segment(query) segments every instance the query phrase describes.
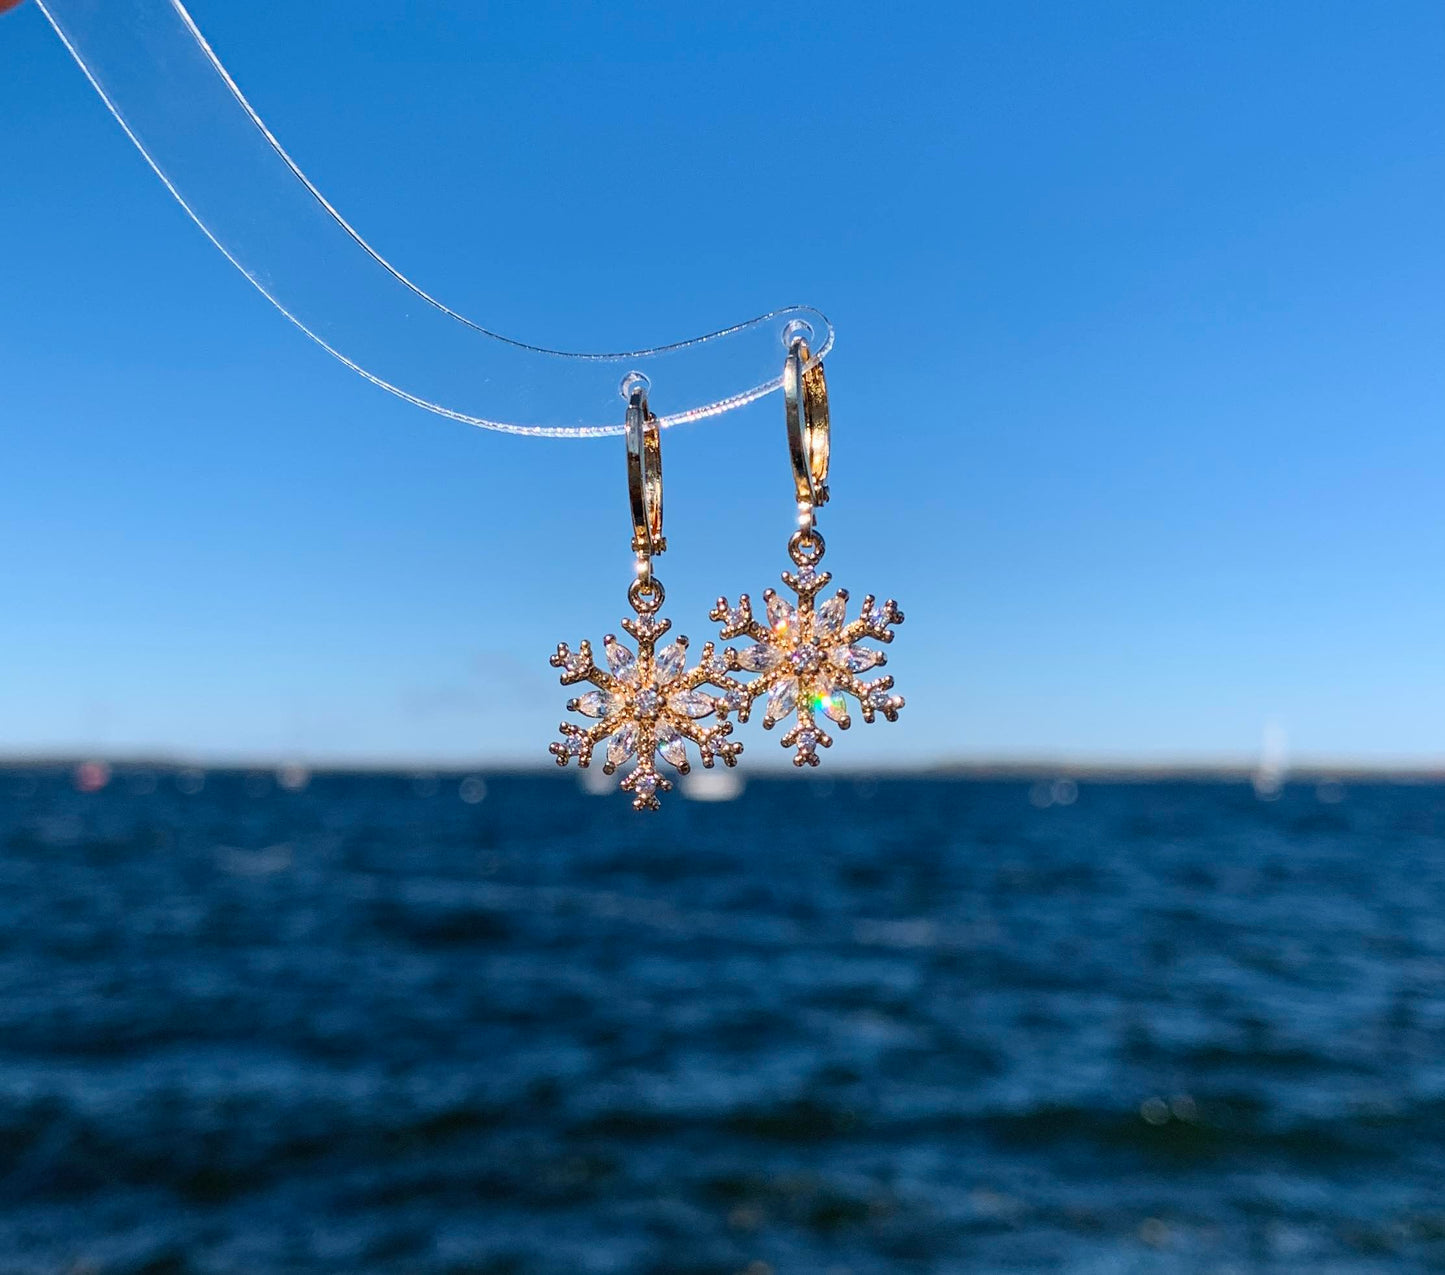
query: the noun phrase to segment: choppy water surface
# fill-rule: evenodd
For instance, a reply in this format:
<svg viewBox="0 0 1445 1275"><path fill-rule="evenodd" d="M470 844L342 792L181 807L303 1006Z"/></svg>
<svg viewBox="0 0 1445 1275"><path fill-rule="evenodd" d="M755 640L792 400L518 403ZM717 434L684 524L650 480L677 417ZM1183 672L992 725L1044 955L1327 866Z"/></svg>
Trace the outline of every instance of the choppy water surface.
<svg viewBox="0 0 1445 1275"><path fill-rule="evenodd" d="M1266 804L1245 785L1089 783L1050 806L1025 782L754 780L740 801L702 805L673 798L659 817L581 793L569 778L489 777L460 795L458 777L324 776L290 792L263 774L123 774L85 794L70 774L0 771L0 1271L36 1273L337 1272L755 1275L1026 1271L1377 1272L1445 1268L1445 788L1292 786Z"/></svg>

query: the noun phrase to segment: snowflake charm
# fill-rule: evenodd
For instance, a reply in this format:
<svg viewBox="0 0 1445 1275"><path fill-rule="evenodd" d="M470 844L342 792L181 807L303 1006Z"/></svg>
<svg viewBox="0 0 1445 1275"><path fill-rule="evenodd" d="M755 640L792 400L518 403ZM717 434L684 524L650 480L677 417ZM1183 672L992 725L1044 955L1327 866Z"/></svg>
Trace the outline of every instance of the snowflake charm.
<svg viewBox="0 0 1445 1275"><path fill-rule="evenodd" d="M819 722L824 718L847 730L851 723L846 696L854 698L866 723L879 714L893 722L906 701L893 693L891 675L864 682L858 675L887 662L883 651L860 644L863 638L889 643L894 638L889 626L901 623L904 617L893 600L877 601L871 594L864 599L861 617L845 624L848 594L843 588L817 606L815 600L831 579L831 574L801 561L796 572L783 572L782 581L798 596L796 607L770 589L764 593L766 624L754 618L748 595L741 595L735 608L720 598L710 617L723 625L721 637L751 636L753 643L740 650L729 646L724 653L727 669L758 674L743 686L744 696L725 697L718 703L720 717L736 706L739 719L746 722L755 699L766 695L763 724L766 729L794 714L797 720L781 738L783 748L795 747L794 765L819 765L818 747L831 747L833 740Z"/></svg>
<svg viewBox="0 0 1445 1275"><path fill-rule="evenodd" d="M562 739L548 746L561 767L574 755L580 767L589 766L595 746L607 740L603 772L610 775L633 756L637 763L621 782L621 788L633 794L634 809L660 809L659 791L670 791L673 783L656 769L655 753L684 775L690 770L685 744L690 740L699 750L704 767L712 767L716 760L733 767L743 744L728 738L733 724L723 719L708 727L701 723L722 708L722 699L700 689L704 684L722 688L736 703L743 685L726 676L726 664L715 656L712 642L705 644L699 666L685 670L688 639L682 635L658 651L655 644L671 628L671 621L655 617L661 598L660 588L648 602L632 597L639 614L636 620L622 619L622 628L638 642L636 654L610 634L603 639L605 668L594 662L590 643L583 641L575 653L561 643L549 663L562 670L561 684L590 683L595 689L569 701L566 708L598 721L594 725L560 724Z"/></svg>

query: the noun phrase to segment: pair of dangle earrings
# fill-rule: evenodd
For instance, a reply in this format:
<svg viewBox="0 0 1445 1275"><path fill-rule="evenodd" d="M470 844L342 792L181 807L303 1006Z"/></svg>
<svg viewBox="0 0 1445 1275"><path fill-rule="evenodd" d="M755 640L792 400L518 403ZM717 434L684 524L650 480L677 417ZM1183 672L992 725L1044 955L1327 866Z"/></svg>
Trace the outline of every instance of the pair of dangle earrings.
<svg viewBox="0 0 1445 1275"><path fill-rule="evenodd" d="M851 726L850 698L866 723L880 716L894 722L904 704L889 676L863 677L886 662L885 652L865 642L889 643L903 616L893 599L864 598L859 618L846 620L849 595L842 588L823 598L832 576L819 567L826 546L816 526L816 510L828 501L830 423L826 382L821 361L811 360L805 339L792 336L783 376L787 432L799 517L787 547L795 568L780 577L797 602L766 589L760 615L744 593L734 607L720 597L709 618L721 624L721 640L745 639L747 644L719 649L707 641L695 666L687 668L688 638L680 635L659 649L672 624L659 616L665 594L651 561L663 552L660 430L648 406L646 381L629 377L625 435L636 572L627 597L637 617L622 619L621 628L636 641L636 652L610 634L604 638L600 664L586 640L574 651L561 643L549 662L561 671L562 685L589 683L592 689L566 704L588 722L562 722L560 740L549 745L560 766L575 757L580 767L590 766L596 749L604 749L603 771L608 775L633 762L621 783L636 809L656 809L672 781L658 769L658 757L681 775L690 772L687 744L695 746L704 767L734 766L744 746L732 737L735 722L748 722L759 699L765 729L789 722L781 740L797 767L819 765L818 749L832 747L828 722L843 730Z"/></svg>

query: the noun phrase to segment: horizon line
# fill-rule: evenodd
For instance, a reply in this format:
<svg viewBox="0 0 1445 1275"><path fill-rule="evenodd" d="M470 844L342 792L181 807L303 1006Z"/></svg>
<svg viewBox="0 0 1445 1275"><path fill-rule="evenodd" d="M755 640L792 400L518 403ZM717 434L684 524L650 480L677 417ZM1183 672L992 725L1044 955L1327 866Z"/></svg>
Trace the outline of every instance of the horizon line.
<svg viewBox="0 0 1445 1275"><path fill-rule="evenodd" d="M1286 765L1257 758L1227 757L1168 758L1006 757L992 758L941 758L927 761L839 762L828 770L833 776L1127 780L1208 778L1250 781L1267 770L1280 781L1326 781L1352 779L1445 782L1445 760L1376 760L1356 758L1302 757ZM577 776L588 772L546 763L503 758L456 759L358 758L296 755L264 756L88 751L0 752L0 769L71 770L82 765L100 763L114 770L277 772L292 769L314 774L491 774L538 775L568 773ZM767 777L798 774L785 760L750 765L746 772L726 772Z"/></svg>

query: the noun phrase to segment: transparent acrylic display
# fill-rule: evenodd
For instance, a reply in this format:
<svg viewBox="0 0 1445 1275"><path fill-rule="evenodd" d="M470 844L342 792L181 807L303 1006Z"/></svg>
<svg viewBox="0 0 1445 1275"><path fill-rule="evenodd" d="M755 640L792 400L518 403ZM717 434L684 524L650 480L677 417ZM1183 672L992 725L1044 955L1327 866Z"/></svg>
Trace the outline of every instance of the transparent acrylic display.
<svg viewBox="0 0 1445 1275"><path fill-rule="evenodd" d="M217 247L282 313L335 357L372 382L427 410L476 426L529 435L582 437L621 433L625 404L618 386L630 372L646 376L660 424L668 425L723 413L779 388L787 341L794 332L806 336L817 361L830 351L834 332L823 314L806 306L786 307L717 332L649 350L611 354L566 353L512 341L451 310L405 278L358 235L305 177L248 103L178 0L36 0L111 111L171 192Z"/></svg>

